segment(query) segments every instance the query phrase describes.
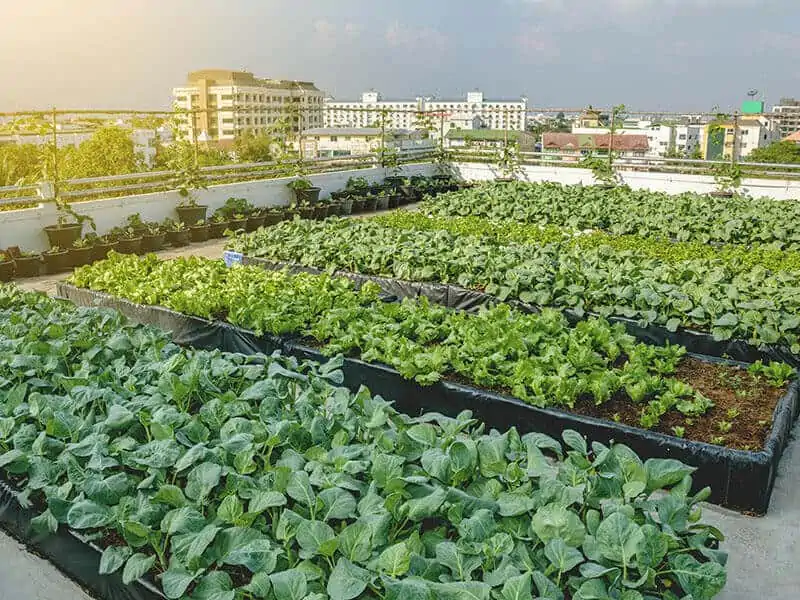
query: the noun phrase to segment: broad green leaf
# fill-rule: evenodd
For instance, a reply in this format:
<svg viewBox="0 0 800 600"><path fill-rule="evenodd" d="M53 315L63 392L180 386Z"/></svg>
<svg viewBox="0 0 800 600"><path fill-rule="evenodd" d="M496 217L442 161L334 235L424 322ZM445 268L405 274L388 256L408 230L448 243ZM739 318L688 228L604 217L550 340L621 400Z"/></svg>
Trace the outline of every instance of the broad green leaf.
<svg viewBox="0 0 800 600"><path fill-rule="evenodd" d="M89 500L82 500L72 505L67 514L67 524L74 529L80 529L97 528L102 527L112 522L114 518L114 513L109 507Z"/></svg>
<svg viewBox="0 0 800 600"><path fill-rule="evenodd" d="M140 578L152 568L156 559L155 555L148 556L141 553L136 553L128 558L122 573L122 582L127 585Z"/></svg>
<svg viewBox="0 0 800 600"><path fill-rule="evenodd" d="M687 554L670 555L669 563L673 573L677 578L683 590L697 600L711 600L722 590L726 582L726 575L724 567L715 562L700 563L697 559Z"/></svg>
<svg viewBox="0 0 800 600"><path fill-rule="evenodd" d="M305 574L300 569L291 569L271 574L270 579L275 600L304 600L307 590L307 583Z"/></svg>
<svg viewBox="0 0 800 600"><path fill-rule="evenodd" d="M391 577L399 577L405 574L409 570L410 564L410 553L404 541L400 542L385 549L380 555L378 559L378 567L381 572Z"/></svg>
<svg viewBox="0 0 800 600"><path fill-rule="evenodd" d="M114 573L123 566L132 553L131 547L125 546L109 546L102 552L99 568L100 575Z"/></svg>
<svg viewBox="0 0 800 600"><path fill-rule="evenodd" d="M328 580L326 589L331 600L351 600L358 597L366 588L373 578L370 572L352 563L344 558L339 558Z"/></svg>
<svg viewBox="0 0 800 600"><path fill-rule="evenodd" d="M614 563L625 566L630 564L642 542L643 534L641 528L622 512L615 512L601 522L597 530L596 537L601 554L608 560Z"/></svg>
<svg viewBox="0 0 800 600"><path fill-rule="evenodd" d="M500 594L501 600L533 600L532 592L531 573L527 573L510 578L504 583Z"/></svg>

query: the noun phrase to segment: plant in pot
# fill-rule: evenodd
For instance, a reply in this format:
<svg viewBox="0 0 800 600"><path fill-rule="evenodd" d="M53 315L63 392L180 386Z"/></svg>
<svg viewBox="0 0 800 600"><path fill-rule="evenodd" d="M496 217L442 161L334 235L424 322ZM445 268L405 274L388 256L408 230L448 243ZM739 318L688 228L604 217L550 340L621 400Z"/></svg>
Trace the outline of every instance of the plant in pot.
<svg viewBox="0 0 800 600"><path fill-rule="evenodd" d="M330 205L328 201L324 200L320 200L313 205L313 218L317 220L324 220L330 213Z"/></svg>
<svg viewBox="0 0 800 600"><path fill-rule="evenodd" d="M67 250L57 246L53 246L42 254L45 270L47 274L55 274L66 270L69 268L68 259L69 254Z"/></svg>
<svg viewBox="0 0 800 600"><path fill-rule="evenodd" d="M386 210L389 205L389 195L386 190L381 190L376 197L376 210Z"/></svg>
<svg viewBox="0 0 800 600"><path fill-rule="evenodd" d="M600 188L609 189L614 188L619 182L619 176L613 166L613 157L607 157L590 154L580 161L580 165L591 170L596 183Z"/></svg>
<svg viewBox="0 0 800 600"><path fill-rule="evenodd" d="M211 220L209 226L209 238L214 239L223 237L225 230L228 229L230 221L225 215L216 211Z"/></svg>
<svg viewBox="0 0 800 600"><path fill-rule="evenodd" d="M117 252L124 254L137 254L141 252L142 236L135 231L132 227L125 227L112 230L118 242Z"/></svg>
<svg viewBox="0 0 800 600"><path fill-rule="evenodd" d="M143 253L156 252L163 248L166 238L166 233L161 225L155 222L146 223L146 229L142 236L141 249Z"/></svg>
<svg viewBox="0 0 800 600"><path fill-rule="evenodd" d="M743 173L741 167L735 163L715 164L712 171L717 190L710 193L711 196L718 197L732 197L736 189L741 186L742 178Z"/></svg>
<svg viewBox="0 0 800 600"><path fill-rule="evenodd" d="M264 225L265 221L265 216L263 212L255 210L247 215L246 231L251 232L256 230Z"/></svg>
<svg viewBox="0 0 800 600"><path fill-rule="evenodd" d="M307 178L303 176L299 176L287 184L287 186L294 191L296 201L298 205L311 204L316 203L319 199L321 188L313 186L312 182Z"/></svg>
<svg viewBox="0 0 800 600"><path fill-rule="evenodd" d="M203 219L195 224L189 227L190 235L190 241L196 243L207 241L209 236L209 226Z"/></svg>
<svg viewBox="0 0 800 600"><path fill-rule="evenodd" d="M109 251L116 250L118 243L114 235L112 234L108 234L101 236L91 234L86 236L93 241L92 258L92 262L103 260L108 257Z"/></svg>
<svg viewBox="0 0 800 600"><path fill-rule="evenodd" d="M230 197L225 201L224 205L216 210L214 214L221 214L230 219L236 214L240 214L246 217L256 212L255 207L245 198Z"/></svg>
<svg viewBox="0 0 800 600"><path fill-rule="evenodd" d="M369 184L366 178L362 176L356 177L351 176L348 180L344 191L348 193L351 196L364 196L369 190Z"/></svg>
<svg viewBox="0 0 800 600"><path fill-rule="evenodd" d="M12 280L14 273L14 261L11 256L5 253L0 252L0 282L7 282Z"/></svg>
<svg viewBox="0 0 800 600"><path fill-rule="evenodd" d="M57 199L56 206L59 213L56 225L51 225L43 227L51 247L67 248L71 247L74 242L81 237L83 226L86 222L90 225L93 231L97 229L94 221L91 217L77 213L68 203Z"/></svg>
<svg viewBox="0 0 800 600"><path fill-rule="evenodd" d="M178 149L173 160L168 165L175 173L172 184L181 198L176 208L178 221L191 225L206 217L207 205L197 204L195 190L208 189L198 163L196 152L193 144L182 141L175 145Z"/></svg>
<svg viewBox="0 0 800 600"><path fill-rule="evenodd" d="M338 201L340 206L339 211L339 215L346 216L351 214L353 210L353 205L354 199L350 196L342 198Z"/></svg>
<svg viewBox="0 0 800 600"><path fill-rule="evenodd" d="M70 267L79 267L91 263L93 254L94 244L93 238L85 237L74 241L69 251L69 257L68 262Z"/></svg>
<svg viewBox="0 0 800 600"><path fill-rule="evenodd" d="M367 212L376 210L378 201L378 196L374 195L371 195L364 198L364 201L362 206L362 210Z"/></svg>
<svg viewBox="0 0 800 600"><path fill-rule="evenodd" d="M497 160L501 175L496 181L510 182L515 180L524 173L521 164L517 146L513 143L510 144L505 144L498 150Z"/></svg>
<svg viewBox="0 0 800 600"><path fill-rule="evenodd" d="M247 222L247 215L241 213L237 213L232 216L229 222L229 229L237 232L241 230L245 230Z"/></svg>
<svg viewBox="0 0 800 600"><path fill-rule="evenodd" d="M286 211L283 207L268 207L264 213L264 225L267 226L275 225L284 220Z"/></svg>
<svg viewBox="0 0 800 600"><path fill-rule="evenodd" d="M147 224L141 219L141 215L139 213L135 213L128 216L125 223L125 227L133 229L135 233L142 236L146 234L148 229Z"/></svg>
<svg viewBox="0 0 800 600"><path fill-rule="evenodd" d="M21 251L18 256L14 256L14 270L17 277L35 277L40 275L42 263L42 255L38 252L29 252Z"/></svg>
<svg viewBox="0 0 800 600"><path fill-rule="evenodd" d="M167 219L161 223L166 232L167 241L174 247L181 247L189 244L189 230L183 222Z"/></svg>

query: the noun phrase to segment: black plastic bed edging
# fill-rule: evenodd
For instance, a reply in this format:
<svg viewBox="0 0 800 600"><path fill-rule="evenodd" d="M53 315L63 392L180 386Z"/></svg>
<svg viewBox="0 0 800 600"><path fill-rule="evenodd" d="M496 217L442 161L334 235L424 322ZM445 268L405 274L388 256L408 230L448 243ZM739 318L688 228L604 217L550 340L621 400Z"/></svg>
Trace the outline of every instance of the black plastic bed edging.
<svg viewBox="0 0 800 600"><path fill-rule="evenodd" d="M780 459L799 411L798 382L794 381L778 403L773 415L773 424L763 450L747 452L684 439L556 409L534 407L512 397L444 381L426 387L404 378L395 369L346 357L343 367L346 387L354 391L364 384L374 393L394 402L397 409L407 414L416 415L428 410L454 416L464 410L469 410L489 427L503 431L514 425L521 433L536 431L558 438L564 429L574 429L589 439L606 443L611 440L628 445L643 458L674 458L697 468L693 478L695 490L709 485L712 489L710 502L738 510L761 514L767 511ZM111 295L58 283L58 295L82 306L102 306L116 309L135 322L159 326L171 332L176 343L193 347L251 354L278 351L302 359L324 362L330 358L288 337L260 336L227 323L204 320L160 307L139 305Z"/></svg>
<svg viewBox="0 0 800 600"><path fill-rule="evenodd" d="M793 354L788 347L777 345L755 346L742 339L717 340L709 333L683 328L673 332L657 325L642 326L637 320L618 316L603 317L611 323L622 323L630 335L645 343L663 345L667 342L683 346L691 353L730 359L751 364L757 360L783 362L800 369L800 356ZM368 281L376 283L386 293L401 298L412 298L425 297L438 304L458 310L472 311L501 302L496 296L450 284L419 282L367 275L346 271L335 271L333 275L350 279L359 287ZM243 255L242 264L259 266L267 270L287 270L292 273L305 272L315 274L326 273L322 269ZM571 324L592 316L601 316L597 313L587 311L581 316L571 309L553 307L563 313ZM525 303L518 300L506 300L505 303L523 312L532 313L540 312L542 307Z"/></svg>
<svg viewBox="0 0 800 600"><path fill-rule="evenodd" d="M11 536L51 562L63 573L98 598L105 600L166 600L165 596L151 583L145 580L138 580L128 585L123 583L120 571L106 575L98 574L102 550L78 534L61 525L56 534L46 535L33 533L30 523L31 519L37 515L34 511L21 506L17 499L17 490L12 485L0 480L0 528L8 532Z"/></svg>

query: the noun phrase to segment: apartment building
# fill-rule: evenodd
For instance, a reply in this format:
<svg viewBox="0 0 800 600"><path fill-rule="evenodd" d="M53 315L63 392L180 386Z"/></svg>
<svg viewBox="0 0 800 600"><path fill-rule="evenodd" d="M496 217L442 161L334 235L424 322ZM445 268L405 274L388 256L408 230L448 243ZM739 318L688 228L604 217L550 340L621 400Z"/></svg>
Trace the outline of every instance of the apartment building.
<svg viewBox="0 0 800 600"><path fill-rule="evenodd" d="M187 139L213 143L222 147L229 147L238 135L247 132L257 135L263 133L276 133L276 129L285 123L288 134L296 134L305 129L322 126L323 94L312 82L303 81L257 78L251 72L211 69L189 72L186 84L173 89L174 106L179 109L200 111L183 117L183 131Z"/></svg>
<svg viewBox="0 0 800 600"><path fill-rule="evenodd" d="M413 100L392 101L384 99L378 91L370 91L362 94L361 101L349 102L342 102L326 98L324 106L324 122L326 127L366 127L377 124L384 114L388 126L397 128L412 129L431 126L435 135L442 126L446 132L455 129L472 129L483 128L525 131L527 99L511 100L486 100L482 92L476 91L468 93L465 100L442 100L418 97Z"/></svg>
<svg viewBox="0 0 800 600"><path fill-rule="evenodd" d="M703 133L703 141L701 147L702 157L707 160L730 159L735 155L736 160L747 157L754 149L767 146L781 139L781 132L778 123L768 115L749 115L739 119L735 124L732 120L722 121L716 121L705 125Z"/></svg>
<svg viewBox="0 0 800 600"><path fill-rule="evenodd" d="M386 148L399 151L408 150L429 150L435 148L432 140L417 130L399 129L387 129L383 131L379 128L338 128L324 127L308 129L302 132L301 140L303 156L307 158L318 157L325 157L356 156L378 151L381 147L382 136Z"/></svg>
<svg viewBox="0 0 800 600"><path fill-rule="evenodd" d="M800 100L793 98L781 98L779 104L772 107L772 112L775 116L775 119L779 128L781 138L785 138L800 130Z"/></svg>

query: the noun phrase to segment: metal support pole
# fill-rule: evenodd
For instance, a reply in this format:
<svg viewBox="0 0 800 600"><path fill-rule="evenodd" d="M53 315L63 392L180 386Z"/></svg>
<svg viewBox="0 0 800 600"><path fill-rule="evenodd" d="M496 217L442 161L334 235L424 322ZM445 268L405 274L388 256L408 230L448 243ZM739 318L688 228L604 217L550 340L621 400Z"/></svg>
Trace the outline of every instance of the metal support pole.
<svg viewBox="0 0 800 600"><path fill-rule="evenodd" d="M739 143L738 144L739 136L739 115L738 111L735 111L733 121L733 143L731 155L731 165L734 166L738 160L737 155L738 155Z"/></svg>
<svg viewBox="0 0 800 600"><path fill-rule="evenodd" d="M615 124L615 108L612 106L610 121L610 134L609 141L608 160L609 166L613 166L613 147Z"/></svg>
<svg viewBox="0 0 800 600"><path fill-rule="evenodd" d="M52 133L53 155L52 159L53 161L53 179L52 183L53 189L53 196L58 203L60 190L59 187L58 150L57 137L57 111L55 105L52 109Z"/></svg>
<svg viewBox="0 0 800 600"><path fill-rule="evenodd" d="M386 167L385 163L386 141L386 121L388 113L385 110L381 112L381 118L380 123L381 127L380 150L380 164L382 168Z"/></svg>

